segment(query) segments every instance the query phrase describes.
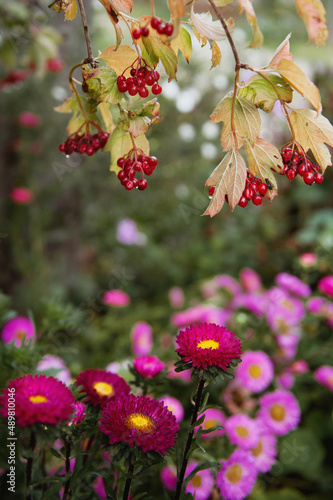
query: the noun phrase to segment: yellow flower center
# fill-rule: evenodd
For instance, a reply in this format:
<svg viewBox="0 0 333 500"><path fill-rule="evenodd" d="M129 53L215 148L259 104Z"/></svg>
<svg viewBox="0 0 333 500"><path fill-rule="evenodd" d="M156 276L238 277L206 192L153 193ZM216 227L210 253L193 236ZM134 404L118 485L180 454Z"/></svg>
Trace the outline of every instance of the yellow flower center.
<svg viewBox="0 0 333 500"><path fill-rule="evenodd" d="M274 421L281 422L285 419L286 414L286 410L285 409L282 405L278 404L274 404L270 409L270 414Z"/></svg>
<svg viewBox="0 0 333 500"><path fill-rule="evenodd" d="M25 337L26 336L26 332L24 331L19 330L18 332L17 330L16 337L16 338L22 341Z"/></svg>
<svg viewBox="0 0 333 500"><path fill-rule="evenodd" d="M233 484L238 484L242 477L242 468L240 465L236 464L229 466L226 472L226 477L230 483L231 482Z"/></svg>
<svg viewBox="0 0 333 500"><path fill-rule="evenodd" d="M37 404L43 403L47 402L47 398L45 396L41 395L37 395L33 396L30 396L29 399L32 403Z"/></svg>
<svg viewBox="0 0 333 500"><path fill-rule="evenodd" d="M247 438L249 435L249 433L247 429L243 426L237 426L235 430L236 430L237 435L242 438Z"/></svg>
<svg viewBox="0 0 333 500"><path fill-rule="evenodd" d="M261 438L257 446L251 450L253 455L256 457L257 457L261 454L263 449L262 441Z"/></svg>
<svg viewBox="0 0 333 500"><path fill-rule="evenodd" d="M196 477L195 475L191 481L192 485L196 488L197 488L201 487L202 483L202 480L200 476L198 475L196 475Z"/></svg>
<svg viewBox="0 0 333 500"><path fill-rule="evenodd" d="M201 349L214 349L212 350L218 349L219 345L219 343L212 339L208 339L210 340L203 340L197 344L197 347Z"/></svg>
<svg viewBox="0 0 333 500"><path fill-rule="evenodd" d="M203 428L206 429L208 429L215 426L219 425L218 422L212 419L208 420L205 420L203 424Z"/></svg>
<svg viewBox="0 0 333 500"><path fill-rule="evenodd" d="M124 422L125 424L128 428L137 430L140 433L151 433L154 429L155 425L154 420L150 417L141 413L132 413L125 418Z"/></svg>
<svg viewBox="0 0 333 500"><path fill-rule="evenodd" d="M93 386L96 391L100 396L104 396L111 397L114 393L114 389L113 389L112 385L109 384L105 382L96 382Z"/></svg>
<svg viewBox="0 0 333 500"><path fill-rule="evenodd" d="M254 364L250 366L248 371L251 377L256 379L260 377L262 373L262 370L260 366L255 364Z"/></svg>

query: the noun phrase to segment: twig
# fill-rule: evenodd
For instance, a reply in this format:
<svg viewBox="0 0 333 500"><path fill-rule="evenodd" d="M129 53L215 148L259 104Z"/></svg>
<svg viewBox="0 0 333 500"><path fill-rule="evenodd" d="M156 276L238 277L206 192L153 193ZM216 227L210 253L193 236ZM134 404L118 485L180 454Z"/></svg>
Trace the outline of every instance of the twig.
<svg viewBox="0 0 333 500"><path fill-rule="evenodd" d="M83 3L83 0L77 0L78 2L83 25L86 42L87 47L88 55L84 62L89 63L92 67L96 68L98 66L98 62L94 60L92 49L88 26L86 15Z"/></svg>

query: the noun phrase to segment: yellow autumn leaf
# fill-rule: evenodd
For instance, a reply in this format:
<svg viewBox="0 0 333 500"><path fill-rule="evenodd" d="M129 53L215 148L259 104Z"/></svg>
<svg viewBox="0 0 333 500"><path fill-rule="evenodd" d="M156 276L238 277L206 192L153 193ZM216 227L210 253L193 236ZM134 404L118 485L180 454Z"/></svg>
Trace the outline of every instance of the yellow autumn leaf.
<svg viewBox="0 0 333 500"><path fill-rule="evenodd" d="M206 37L201 35L195 27L196 26L193 26L193 30L194 34L198 40L201 45L201 47L204 47L207 43L207 39Z"/></svg>
<svg viewBox="0 0 333 500"><path fill-rule="evenodd" d="M118 47L114 45L107 47L98 57L98 59L104 60L116 73L118 75L122 74L137 58L137 54L132 48L127 45L122 44Z"/></svg>
<svg viewBox="0 0 333 500"><path fill-rule="evenodd" d="M131 151L133 147L131 136L128 130L124 126L123 124L117 124L109 138L107 143L103 150L111 152L111 161L110 170L118 174L120 168L117 164L117 160L125 155ZM142 134L135 138L135 143L137 147L143 151L147 155L149 155L149 143L145 135Z"/></svg>
<svg viewBox="0 0 333 500"><path fill-rule="evenodd" d="M99 111L100 110L105 127L105 130L110 134L113 130L115 127L110 109L110 104L106 102L101 102L98 107Z"/></svg>
<svg viewBox="0 0 333 500"><path fill-rule="evenodd" d="M216 42L214 40L211 46L212 54L212 65L210 69L214 68L215 67L220 64L222 57L221 49L220 48Z"/></svg>
<svg viewBox="0 0 333 500"><path fill-rule="evenodd" d="M328 30L326 24L326 12L324 6L320 0L296 0L297 9L305 24L308 32L310 42L314 41L317 46L324 45L326 40L328 36Z"/></svg>
<svg viewBox="0 0 333 500"><path fill-rule="evenodd" d="M179 50L182 53L186 61L189 62L190 58L192 54L192 42L190 33L183 27L180 27L180 30L178 34L171 42L171 47L177 56Z"/></svg>
<svg viewBox="0 0 333 500"><path fill-rule="evenodd" d="M282 59L286 59L292 61L293 61L293 56L290 50L289 40L291 36L291 33L289 33L282 43L279 45L274 54L273 57L270 62L266 67L273 68L271 69L276 69Z"/></svg>
<svg viewBox="0 0 333 500"><path fill-rule="evenodd" d="M291 61L286 59L282 59L275 70L280 73L281 77L298 92L309 100L318 113L322 111L321 99L319 91L315 84L311 82L305 74L295 63Z"/></svg>
<svg viewBox="0 0 333 500"><path fill-rule="evenodd" d="M241 196L246 183L247 171L245 162L243 158L237 150L233 149L227 153L220 164L215 169L205 183L206 186L214 186L215 190L209 205L203 215L210 215L211 218L218 213L222 208L227 194L228 198L228 203L233 211Z"/></svg>
<svg viewBox="0 0 333 500"><path fill-rule="evenodd" d="M289 116L295 135L295 140L301 145L305 152L311 150L317 162L324 173L326 167L332 164L330 152L326 144L333 147L333 127L327 118L322 115L318 115L314 110L304 109L298 109L291 112Z"/></svg>
<svg viewBox="0 0 333 500"><path fill-rule="evenodd" d="M77 5L76 0L63 0L61 4L61 8L64 12L65 14L65 21L69 20L73 20L76 16L77 12Z"/></svg>
<svg viewBox="0 0 333 500"><path fill-rule="evenodd" d="M131 12L133 8L133 0L112 0L111 3L116 9L121 11L127 13L127 14Z"/></svg>
<svg viewBox="0 0 333 500"><path fill-rule="evenodd" d="M262 45L263 41L263 36L259 27L254 9L251 0L238 0L239 4L239 11L240 15L243 11L245 11L248 23L249 23L253 30L253 37L249 47L258 48Z"/></svg>

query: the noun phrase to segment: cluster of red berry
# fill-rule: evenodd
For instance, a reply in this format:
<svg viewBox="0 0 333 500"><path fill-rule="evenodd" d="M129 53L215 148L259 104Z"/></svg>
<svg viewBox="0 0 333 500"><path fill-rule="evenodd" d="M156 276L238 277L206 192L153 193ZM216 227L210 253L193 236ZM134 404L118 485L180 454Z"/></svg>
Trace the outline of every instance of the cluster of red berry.
<svg viewBox="0 0 333 500"><path fill-rule="evenodd" d="M262 204L263 198L266 194L268 189L268 185L260 179L256 177L247 169L247 177L245 187L242 193L242 195L238 203L239 207L246 207L250 199L254 205L258 206ZM271 187L270 182L269 185Z"/></svg>
<svg viewBox="0 0 333 500"><path fill-rule="evenodd" d="M298 151L289 147L285 147L281 153L283 161L283 171L284 173L290 181L294 179L297 174L301 176L306 184L309 185L315 183L319 184L323 182L323 175L319 171L318 165L314 165L309 157L303 152Z"/></svg>
<svg viewBox="0 0 333 500"><path fill-rule="evenodd" d="M130 72L130 77L126 78L123 74L117 77L117 82L118 90L122 93L128 92L132 97L138 94L140 97L144 98L148 97L149 91L147 87L150 86L153 94L158 96L162 91L162 87L158 83L160 76L158 71L152 69L145 60L141 59L138 64L137 60L132 64Z"/></svg>
<svg viewBox="0 0 333 500"><path fill-rule="evenodd" d="M85 133L80 135L77 133L71 135L67 138L66 142L59 145L59 150L67 155L69 155L75 152L82 154L86 154L89 156L91 156L100 149L104 147L109 137L108 133L100 129L96 134L92 135L89 133Z"/></svg>
<svg viewBox="0 0 333 500"><path fill-rule="evenodd" d="M146 179L144 177L145 173L148 176L152 174L158 163L158 159L153 156L147 156L141 151L139 155L134 149L124 156L118 159L117 164L121 169L118 173L118 178L123 186L128 190L135 188L142 190L146 189L148 184ZM136 178L136 172L142 172L142 177L140 180Z"/></svg>
<svg viewBox="0 0 333 500"><path fill-rule="evenodd" d="M152 17L150 23L152 28L156 30L160 35L165 35L169 37L172 35L174 29L172 24L170 23L166 23L161 19L156 17ZM141 37L147 37L149 34L149 27L146 25L141 28L137 28L133 30L132 35L134 39L138 39Z"/></svg>

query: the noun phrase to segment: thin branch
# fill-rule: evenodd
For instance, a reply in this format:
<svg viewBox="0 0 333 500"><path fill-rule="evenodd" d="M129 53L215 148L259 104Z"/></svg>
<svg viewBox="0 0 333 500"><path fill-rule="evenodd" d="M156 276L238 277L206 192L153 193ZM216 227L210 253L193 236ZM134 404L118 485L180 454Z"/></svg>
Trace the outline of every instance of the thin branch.
<svg viewBox="0 0 333 500"><path fill-rule="evenodd" d="M85 60L85 62L89 63L92 67L97 67L98 63L94 60L91 43L86 15L83 3L83 0L77 0L78 2L83 25L86 42L87 48L88 56Z"/></svg>

